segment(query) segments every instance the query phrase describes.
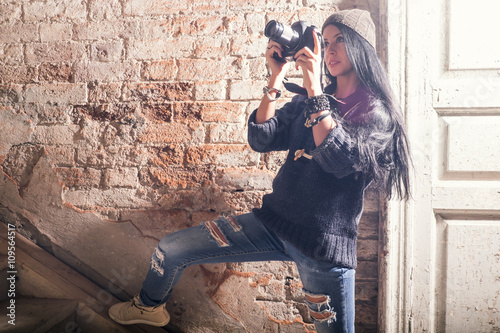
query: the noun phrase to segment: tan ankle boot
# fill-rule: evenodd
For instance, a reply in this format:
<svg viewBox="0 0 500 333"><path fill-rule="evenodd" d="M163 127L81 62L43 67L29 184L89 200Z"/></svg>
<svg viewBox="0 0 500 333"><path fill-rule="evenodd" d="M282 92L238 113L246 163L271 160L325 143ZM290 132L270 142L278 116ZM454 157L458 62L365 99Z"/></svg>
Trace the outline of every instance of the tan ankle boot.
<svg viewBox="0 0 500 333"><path fill-rule="evenodd" d="M144 324L160 327L167 325L170 319L170 316L165 308L165 304L153 307L144 306L140 304L138 296L135 296L131 301L115 304L109 310L109 317L121 325Z"/></svg>

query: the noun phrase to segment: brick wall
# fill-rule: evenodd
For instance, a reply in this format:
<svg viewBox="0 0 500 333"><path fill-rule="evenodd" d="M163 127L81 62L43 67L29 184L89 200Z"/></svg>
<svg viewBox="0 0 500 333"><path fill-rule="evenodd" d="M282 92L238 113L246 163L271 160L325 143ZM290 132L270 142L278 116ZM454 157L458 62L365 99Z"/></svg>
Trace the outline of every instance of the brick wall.
<svg viewBox="0 0 500 333"><path fill-rule="evenodd" d="M103 285L113 277L107 270L120 265L115 259L98 256L99 251L83 249L66 238L80 234L91 220L96 231L85 239L94 243L97 231L117 228L115 243L128 242L133 238L145 245L136 251L138 269L126 271L128 284L120 284L126 293L134 293L140 282L152 248L161 235L225 214L236 214L248 211L259 204L284 156L278 153L260 154L252 151L246 143L246 118L257 107L266 79L267 70L263 53L268 40L263 35L264 24L273 18L288 24L300 19L321 26L323 20L337 8L363 7L379 14L373 1L271 0L186 0L63 0L59 1L5 0L0 5L0 121L2 128L0 148L4 195L0 205L2 220L15 220L31 238ZM311 328L302 299L299 280L294 266L288 263L227 264L189 268L169 306L176 326L191 333L204 326L204 331L279 331L301 332ZM375 330L377 319L378 198L371 192L360 228L357 304L358 330ZM49 185L57 190L45 195L44 179L54 179ZM25 193L38 193L38 200L48 204L38 205ZM113 252L129 245L105 244ZM300 82L300 73L291 70L289 77ZM80 214L76 222L65 219L74 212ZM16 185L17 193L8 193L9 182ZM210 318L199 308L204 303ZM45 176L34 177L35 171Z"/></svg>

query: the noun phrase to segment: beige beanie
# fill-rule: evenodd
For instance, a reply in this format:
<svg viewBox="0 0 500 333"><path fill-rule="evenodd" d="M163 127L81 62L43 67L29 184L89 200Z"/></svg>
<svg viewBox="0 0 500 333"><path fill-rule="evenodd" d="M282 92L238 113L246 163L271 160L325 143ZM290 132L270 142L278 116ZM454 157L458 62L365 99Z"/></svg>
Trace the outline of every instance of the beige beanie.
<svg viewBox="0 0 500 333"><path fill-rule="evenodd" d="M350 10L345 10L339 11L335 13L328 17L323 25L322 31L324 31L325 27L335 23L339 23L344 25L354 30L366 40L376 49L376 37L375 26L368 11L357 9L352 9Z"/></svg>

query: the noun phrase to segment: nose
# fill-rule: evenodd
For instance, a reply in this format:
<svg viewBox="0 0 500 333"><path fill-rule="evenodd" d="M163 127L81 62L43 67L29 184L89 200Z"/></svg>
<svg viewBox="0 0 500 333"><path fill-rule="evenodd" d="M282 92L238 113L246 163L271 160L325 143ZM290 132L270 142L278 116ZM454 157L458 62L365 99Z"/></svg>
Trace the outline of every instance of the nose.
<svg viewBox="0 0 500 333"><path fill-rule="evenodd" d="M325 52L328 53L335 53L336 51L335 46L334 48L334 43L330 43L325 49Z"/></svg>

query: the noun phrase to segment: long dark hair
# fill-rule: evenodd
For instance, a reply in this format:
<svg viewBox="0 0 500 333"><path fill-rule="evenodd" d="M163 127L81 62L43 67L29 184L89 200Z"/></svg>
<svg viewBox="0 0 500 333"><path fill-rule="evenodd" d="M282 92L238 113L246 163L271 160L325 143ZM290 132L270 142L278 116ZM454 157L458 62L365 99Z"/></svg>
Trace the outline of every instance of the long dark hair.
<svg viewBox="0 0 500 333"><path fill-rule="evenodd" d="M380 124L361 131L358 136L357 148L360 156L360 169L371 174L379 188L383 190L387 198L391 198L393 189L396 189L398 197L406 199L410 197L410 189L409 172L411 161L408 140L404 126L401 108L390 86L386 71L382 65L373 46L356 32L347 26L335 23L343 35L348 57L362 85L368 88L377 103L382 104L378 111L384 110L385 114L378 117ZM330 81L330 85L325 89L325 93L333 93L337 86L337 80L325 69L326 75Z"/></svg>

